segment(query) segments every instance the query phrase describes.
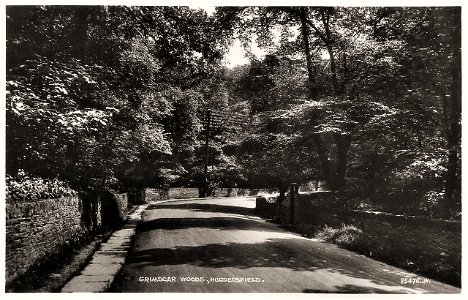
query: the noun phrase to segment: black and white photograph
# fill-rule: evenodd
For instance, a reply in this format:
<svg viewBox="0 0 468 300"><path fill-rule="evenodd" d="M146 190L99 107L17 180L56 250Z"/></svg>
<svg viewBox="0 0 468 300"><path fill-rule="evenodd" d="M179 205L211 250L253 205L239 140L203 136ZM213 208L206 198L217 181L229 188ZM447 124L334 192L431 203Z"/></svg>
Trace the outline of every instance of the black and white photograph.
<svg viewBox="0 0 468 300"><path fill-rule="evenodd" d="M355 294L462 294L462 12L461 2L417 5L323 3L319 1L256 3L216 1L173 3L137 2L129 3L4 4L4 102L2 107L4 158L3 168L5 294L33 293L147 293L167 293L156 297L172 297L173 293L210 294L256 293L293 294Z"/></svg>

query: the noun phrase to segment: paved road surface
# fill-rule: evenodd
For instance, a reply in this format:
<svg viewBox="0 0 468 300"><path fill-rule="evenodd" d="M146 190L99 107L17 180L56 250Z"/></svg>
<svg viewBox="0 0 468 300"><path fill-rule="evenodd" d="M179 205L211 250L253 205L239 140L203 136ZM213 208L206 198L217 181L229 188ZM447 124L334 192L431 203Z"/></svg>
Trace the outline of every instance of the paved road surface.
<svg viewBox="0 0 468 300"><path fill-rule="evenodd" d="M336 246L305 238L282 229L278 225L267 222L252 214L256 199L239 197L167 202L150 205L143 215L143 222L139 225L133 248L121 273L114 283L111 292L282 292L295 293L299 292L368 293L460 293L460 289L431 280L431 283L402 285L400 279L404 277L418 277L402 270L340 248ZM191 282L183 281L183 277L193 277ZM237 282L219 282L229 280Z"/></svg>

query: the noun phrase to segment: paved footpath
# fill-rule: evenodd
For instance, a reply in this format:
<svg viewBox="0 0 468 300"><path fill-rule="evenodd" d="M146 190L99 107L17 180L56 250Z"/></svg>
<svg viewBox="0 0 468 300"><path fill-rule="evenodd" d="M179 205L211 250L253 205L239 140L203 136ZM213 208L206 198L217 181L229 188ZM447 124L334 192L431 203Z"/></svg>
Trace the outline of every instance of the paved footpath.
<svg viewBox="0 0 468 300"><path fill-rule="evenodd" d="M90 292L90 293L107 291L115 277L121 268L125 261L126 256L129 250L132 237L135 235L135 230L137 225L141 219L141 215L146 209L149 204L145 204L139 206L129 217L126 224L122 229L118 230L111 235L107 242L103 243L98 251L96 251L91 261L81 274L75 277L62 288L61 292Z"/></svg>

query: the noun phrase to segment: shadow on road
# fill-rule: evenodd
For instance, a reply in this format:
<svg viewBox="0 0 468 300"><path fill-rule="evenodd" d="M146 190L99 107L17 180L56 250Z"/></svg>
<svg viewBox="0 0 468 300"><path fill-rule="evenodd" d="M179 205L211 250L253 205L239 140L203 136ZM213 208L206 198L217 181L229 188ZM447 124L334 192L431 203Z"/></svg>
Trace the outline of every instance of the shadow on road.
<svg viewBox="0 0 468 300"><path fill-rule="evenodd" d="M410 293L423 291L418 288L411 289L399 285L399 277L389 274L385 267L377 265L371 260L363 259L352 253L340 250L335 246L309 240L283 231L273 224L247 217L253 214L253 209L249 208L214 204L185 203L181 204L152 205L148 210L167 209L200 212L186 217L160 218L144 221L138 225L137 230L144 247L135 247L127 259L126 264L116 286L129 286L129 281L135 284L137 276L141 276L141 270L159 270L179 266L190 270L190 266L203 269L219 269L240 270L252 269L263 274L276 274L284 281L291 280L291 272L304 272L296 276L309 278L299 290L308 293ZM322 278L322 283L331 289L315 284L315 278ZM221 213L217 216L206 217L206 212ZM138 287L148 289L155 286L144 285ZM200 242L192 243L195 236ZM190 245L184 244L187 240L192 241ZM159 238L161 242L153 243Z"/></svg>
<svg viewBox="0 0 468 300"><path fill-rule="evenodd" d="M391 291L379 288L375 288L359 286L355 285L346 284L346 285L336 287L336 290L331 291L316 289L304 289L303 292L306 293L323 293L344 294L389 294L398 293L398 291ZM403 290L399 292L404 292Z"/></svg>
<svg viewBox="0 0 468 300"><path fill-rule="evenodd" d="M244 230L267 231L271 231L275 232L279 230L265 222L250 220L242 218L216 217L210 218L161 218L148 221L139 224L137 231L139 233L158 229L171 230L194 228L211 228L221 230Z"/></svg>
<svg viewBox="0 0 468 300"><path fill-rule="evenodd" d="M236 229L240 230L273 231L278 231L276 228L260 220L254 220L248 219L248 216L255 216L253 208L214 204L182 203L180 204L156 204L148 207L148 211L160 209L174 209L198 212L219 213L220 217L215 217L203 218L199 217L189 218L160 218L147 221L139 224L136 232L144 232L159 229L172 230L193 228L195 227L210 228L222 230L231 230Z"/></svg>
<svg viewBox="0 0 468 300"><path fill-rule="evenodd" d="M160 266L181 265L191 265L204 268L234 268L238 269L259 268L266 268L265 273L269 272L267 268L275 268L276 272L281 268L294 271L302 271L313 272L321 276L325 274L331 278L342 278L353 281L363 282L363 285L354 285L348 284L340 286L338 283L331 292L336 293L407 293L408 289L398 286L398 282L391 286L387 283L375 280L375 276L368 273L365 266L356 265L345 256L337 256L337 261L327 261L328 257L319 251L315 253L306 253L301 257L297 257L297 248L310 247L310 241L291 239L271 239L264 242L248 244L244 243L210 244L202 246L186 246L180 247L151 249L133 252L126 263L134 269L151 268ZM306 293L327 293L331 291L309 289L302 290ZM370 288L364 284L371 284Z"/></svg>
<svg viewBox="0 0 468 300"><path fill-rule="evenodd" d="M248 243L209 244L195 247L187 246L172 248L161 248L138 251L134 252L128 260L129 263L136 263L142 266L151 266L170 265L189 264L202 267L219 268L233 267L242 269L254 267L273 267L286 268L298 271L310 271L325 267L329 267L331 263L320 262L320 257L312 258L308 257L294 258L297 254L291 246L290 248L291 243L296 242L288 239L273 239L260 243Z"/></svg>
<svg viewBox="0 0 468 300"><path fill-rule="evenodd" d="M158 204L150 205L147 210L162 209L169 209L173 208L178 209L184 209L196 211L212 212L219 213L232 214L236 214L249 216L255 216L253 208L234 206L214 204L209 204L187 203L182 203L180 204Z"/></svg>

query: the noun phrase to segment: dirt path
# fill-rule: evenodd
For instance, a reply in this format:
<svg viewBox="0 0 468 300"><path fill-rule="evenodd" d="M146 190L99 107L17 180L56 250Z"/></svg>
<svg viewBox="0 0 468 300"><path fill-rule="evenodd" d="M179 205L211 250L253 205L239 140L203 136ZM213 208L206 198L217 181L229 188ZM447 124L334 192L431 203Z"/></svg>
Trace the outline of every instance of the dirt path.
<svg viewBox="0 0 468 300"><path fill-rule="evenodd" d="M239 197L203 200L179 201L150 205L143 216L143 222L139 225L133 248L120 275L113 284L112 292L282 292L295 293L299 292L336 293L459 293L460 289L432 280L428 283L416 283L402 284L402 278L418 279L416 275L340 248L336 246L305 238L284 230L253 215L256 199Z"/></svg>

